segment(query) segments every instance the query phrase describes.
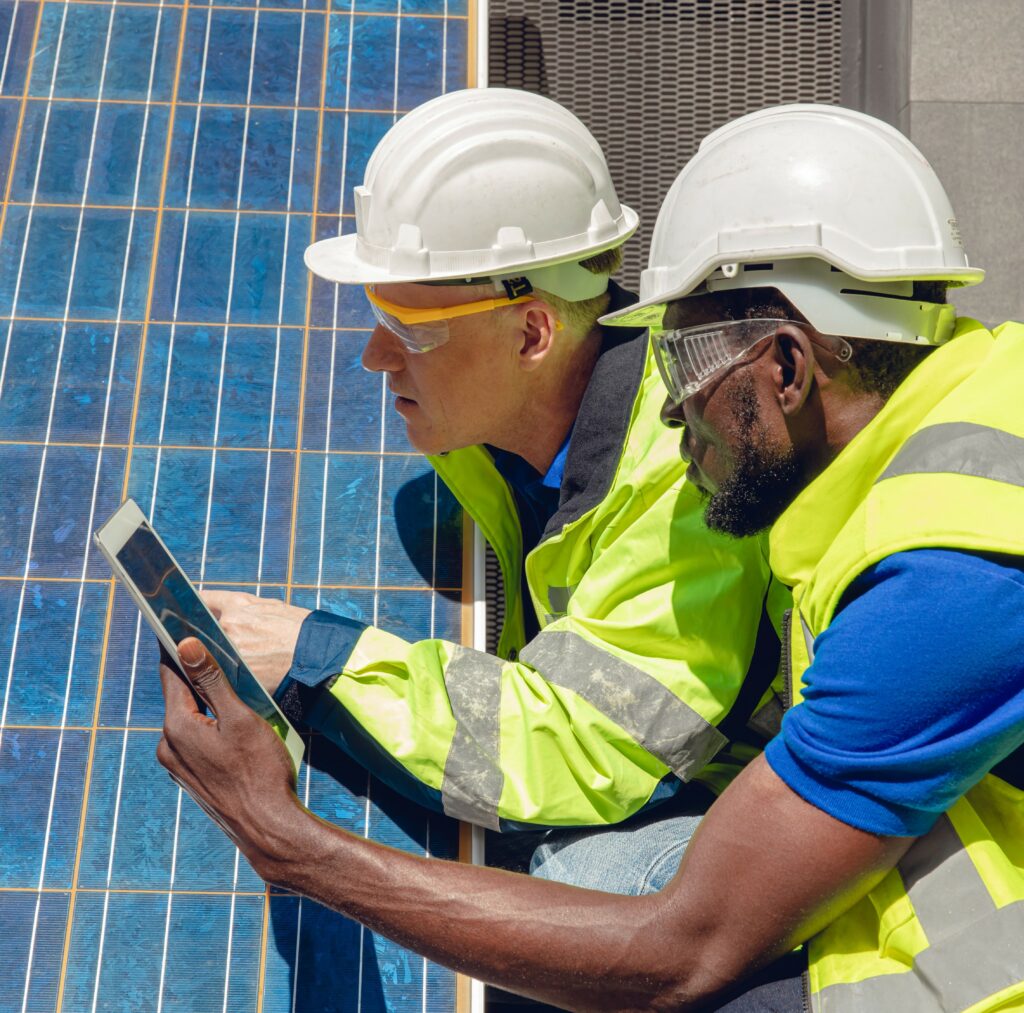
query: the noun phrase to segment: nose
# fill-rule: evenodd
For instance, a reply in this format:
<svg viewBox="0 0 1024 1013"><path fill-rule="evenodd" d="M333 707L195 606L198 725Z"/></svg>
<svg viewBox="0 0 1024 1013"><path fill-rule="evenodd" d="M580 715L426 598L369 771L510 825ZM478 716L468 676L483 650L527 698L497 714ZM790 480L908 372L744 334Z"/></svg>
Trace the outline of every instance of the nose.
<svg viewBox="0 0 1024 1013"><path fill-rule="evenodd" d="M668 427L674 429L678 429L683 427L685 423L683 411L683 403L674 401L670 396L665 401L661 410L660 417L663 424Z"/></svg>
<svg viewBox="0 0 1024 1013"><path fill-rule="evenodd" d="M361 362L365 370L373 372L395 372L404 367L404 350L399 339L385 327L379 323L374 329L361 355Z"/></svg>

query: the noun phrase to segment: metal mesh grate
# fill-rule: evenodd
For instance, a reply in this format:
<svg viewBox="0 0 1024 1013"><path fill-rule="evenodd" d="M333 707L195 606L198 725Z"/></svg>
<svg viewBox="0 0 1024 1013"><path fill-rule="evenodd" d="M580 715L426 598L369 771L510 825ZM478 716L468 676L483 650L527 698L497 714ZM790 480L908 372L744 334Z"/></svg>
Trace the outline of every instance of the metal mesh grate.
<svg viewBox="0 0 1024 1013"><path fill-rule="evenodd" d="M622 200L641 214L641 233L627 245L622 279L627 285L636 286L657 210L671 182L708 132L734 117L768 105L797 101L839 103L843 65L843 14L851 5L841 0L490 0L488 72L491 85L523 88L544 94L567 106L587 124L602 145Z"/></svg>

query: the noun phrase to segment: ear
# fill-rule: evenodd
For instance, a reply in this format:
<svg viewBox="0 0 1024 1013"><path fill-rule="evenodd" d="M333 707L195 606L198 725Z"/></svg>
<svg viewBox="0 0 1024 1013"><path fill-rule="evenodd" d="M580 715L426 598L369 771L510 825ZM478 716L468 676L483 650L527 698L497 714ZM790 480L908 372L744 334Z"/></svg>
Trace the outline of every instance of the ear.
<svg viewBox="0 0 1024 1013"><path fill-rule="evenodd" d="M801 411L814 386L816 363L813 343L803 329L791 324L782 324L774 337L772 350L773 362L771 377L773 382L775 396L784 415L793 417Z"/></svg>
<svg viewBox="0 0 1024 1013"><path fill-rule="evenodd" d="M520 367L528 372L537 369L550 353L554 343L554 336L560 325L554 308L549 304L539 299L521 305L520 323L521 329L518 357Z"/></svg>

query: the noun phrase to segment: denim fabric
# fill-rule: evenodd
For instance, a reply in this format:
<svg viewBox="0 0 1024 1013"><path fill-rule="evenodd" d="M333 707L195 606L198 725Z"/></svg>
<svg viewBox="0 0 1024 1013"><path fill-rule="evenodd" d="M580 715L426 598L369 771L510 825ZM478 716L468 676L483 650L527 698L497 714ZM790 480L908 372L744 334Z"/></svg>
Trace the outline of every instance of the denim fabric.
<svg viewBox="0 0 1024 1013"><path fill-rule="evenodd" d="M660 891L675 874L687 845L703 816L703 810L662 815L656 812L647 818L624 825L599 829L550 831L536 849L531 860L530 873L537 877L606 892L633 895L647 894Z"/></svg>

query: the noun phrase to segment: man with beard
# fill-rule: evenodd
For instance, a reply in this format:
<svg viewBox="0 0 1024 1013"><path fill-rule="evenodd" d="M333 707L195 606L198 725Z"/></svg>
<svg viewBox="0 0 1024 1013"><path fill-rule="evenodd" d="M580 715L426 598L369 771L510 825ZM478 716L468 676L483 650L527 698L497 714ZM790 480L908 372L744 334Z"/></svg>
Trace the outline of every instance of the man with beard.
<svg viewBox="0 0 1024 1013"><path fill-rule="evenodd" d="M770 525L771 565L795 597L786 625L786 713L781 732L720 797L696 832L675 878L657 895L629 898L389 853L318 822L293 798L285 756L269 731L251 735L251 765L262 777L235 772L236 757L165 669L169 724L159 757L222 815L262 875L332 906L460 970L569 1008L881 1011L990 1013L1024 1003L1024 509L1024 324L1007 323L991 332L941 301L941 289L982 280L966 260L948 199L924 158L894 128L861 114L827 106L787 106L743 117L712 134L676 181L661 210L638 306L613 316L647 324L670 395L663 417L684 428L683 453L708 497L707 520L735 535ZM257 728L196 643L182 651L232 740ZM767 965L769 980L735 996L736 983Z"/></svg>

